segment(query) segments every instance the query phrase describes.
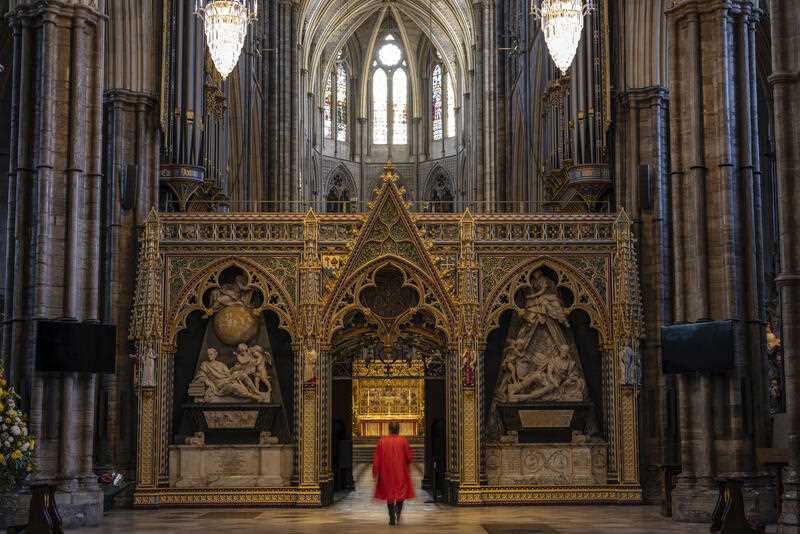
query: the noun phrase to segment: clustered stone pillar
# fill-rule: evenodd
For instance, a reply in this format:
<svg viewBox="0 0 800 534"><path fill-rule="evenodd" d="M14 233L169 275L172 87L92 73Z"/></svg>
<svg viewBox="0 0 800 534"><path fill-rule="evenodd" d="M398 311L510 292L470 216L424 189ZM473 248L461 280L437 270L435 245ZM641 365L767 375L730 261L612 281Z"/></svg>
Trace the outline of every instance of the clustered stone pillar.
<svg viewBox="0 0 800 534"><path fill-rule="evenodd" d="M800 108L800 34L797 30L800 20L800 3L793 0L770 0L772 43L772 73L770 80L773 90L777 172L778 180L778 211L780 231L780 273L775 279L780 291L781 316L786 386L786 407L788 426L788 446L791 455L789 465L785 471L785 488L783 498L783 512L779 520L779 532L786 534L800 534L800 235Z"/></svg>
<svg viewBox="0 0 800 534"><path fill-rule="evenodd" d="M494 1L485 0L475 2L473 6L475 19L477 48L475 71L472 78L475 97L475 104L479 107L475 110L474 123L475 133L472 137L475 143L473 154L475 158L474 168L475 178L471 195L473 200L479 203L487 210L492 210L497 196L495 143L496 129L497 63L496 34L496 7Z"/></svg>
<svg viewBox="0 0 800 534"><path fill-rule="evenodd" d="M287 0L268 2L264 10L258 10L266 16L269 27L267 31L268 49L271 61L268 68L267 81L268 102L266 111L268 128L267 167L268 184L267 189L267 197L274 209L290 211L297 208L298 192L296 182L300 168L299 161L301 138L298 117L303 98L300 88L300 68L298 58L298 32L294 29L300 27L298 11L300 3Z"/></svg>
<svg viewBox="0 0 800 534"><path fill-rule="evenodd" d="M13 72L11 171L8 204L8 224L9 248L4 278L8 298L3 340L3 358L8 364L12 383L16 385L30 414L31 432L39 439L37 478L58 483L57 499L65 525L97 524L102 516L102 495L98 490L92 459L94 442L97 377L82 373L43 373L36 371L36 319L57 319L92 322L100 320L102 206L104 202L101 163L105 18L93 1L17 2L8 16L14 37Z"/></svg>
<svg viewBox="0 0 800 534"><path fill-rule="evenodd" d="M752 32L758 15L753 1L697 0L675 0L666 12L668 21L670 105L672 270L674 274L672 313L675 322L692 322L709 319L734 321L734 370L719 374L698 376L682 375L678 379L681 472L673 496L673 513L676 521L709 521L718 494L716 478L733 476L743 481L747 511L752 520L766 519L774 506L768 480L755 464L755 449L769 444L763 373L765 347L761 259L756 252L761 230L757 218L761 190L753 163L758 150L757 126L754 115Z"/></svg>
<svg viewBox="0 0 800 534"><path fill-rule="evenodd" d="M642 285L645 334L640 346L642 365L642 379L640 427L640 447L642 458L642 482L645 499L653 503L660 496L658 465L669 462L664 386L666 380L661 372L660 326L669 322L669 243L667 169L667 140L668 102L666 89L659 85L644 88L630 89L621 96L621 109L617 139L617 205L626 207L632 219L640 253L640 278Z"/></svg>
<svg viewBox="0 0 800 534"><path fill-rule="evenodd" d="M144 224L150 209L157 205L160 137L157 100L159 64L157 50L160 46L161 13L152 1L120 0L107 3L108 24L105 65L104 122L103 126L104 148L105 206L103 217L101 308L101 319L117 326L115 373L100 376L100 404L98 408L98 461L102 467L110 466L130 474L135 469L136 439L133 423L136 419L135 399L132 390L133 379L128 337L133 294L135 289L137 246L138 233Z"/></svg>
<svg viewBox="0 0 800 534"><path fill-rule="evenodd" d="M660 327L671 322L670 295L671 291L668 162L669 93L666 86L666 33L664 21L664 7L668 0L617 0L612 8L619 31L612 32L618 55L610 59L615 62L621 89L614 127L615 201L617 208L624 207L630 216L638 243L640 276L645 332L640 344L642 368L639 421L640 425L641 481L645 502L658 502L662 497L660 465L675 463L674 426L670 421L668 397L672 379L663 375L661 369Z"/></svg>

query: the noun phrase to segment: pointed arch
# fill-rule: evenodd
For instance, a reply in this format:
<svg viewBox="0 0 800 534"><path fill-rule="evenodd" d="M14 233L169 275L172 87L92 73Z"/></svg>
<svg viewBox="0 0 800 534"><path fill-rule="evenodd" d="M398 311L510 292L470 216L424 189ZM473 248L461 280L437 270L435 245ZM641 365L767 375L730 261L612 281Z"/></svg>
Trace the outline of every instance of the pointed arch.
<svg viewBox="0 0 800 534"><path fill-rule="evenodd" d="M402 271L406 280L410 280L420 293L420 301L416 309L425 309L433 315L450 343L456 343L455 334L457 326L455 307L442 281L440 274L407 209L404 200L396 183L398 176L392 167L387 166L386 172L381 178L383 182L367 219L359 232L347 261L337 277L334 287L324 298L323 311L321 315L321 332L323 343L329 343L335 331L342 325L342 321L349 311L363 308L359 295L360 290L371 283L376 272L388 264Z"/></svg>
<svg viewBox="0 0 800 534"><path fill-rule="evenodd" d="M454 178L450 174L441 164L436 164L429 173L424 183L424 200L430 203L429 211L440 212L453 212L455 209L456 191Z"/></svg>
<svg viewBox="0 0 800 534"><path fill-rule="evenodd" d="M279 319L279 327L287 331L291 337L295 335L296 314L295 303L289 292L270 270L250 258L227 256L214 261L193 275L177 293L177 298L171 304L165 319L164 345L173 346L177 343L177 334L186 327L186 319L193 311L210 312L203 299L208 290L219 286L221 273L232 267L240 269L247 276L248 285L257 288L261 291L263 299L258 311L267 310L275 312Z"/></svg>
<svg viewBox="0 0 800 534"><path fill-rule="evenodd" d="M349 169L344 164L340 164L331 170L325 178L322 189L325 203L325 211L330 212L341 212L350 211L350 204L353 200L358 198L358 188L355 180Z"/></svg>
<svg viewBox="0 0 800 534"><path fill-rule="evenodd" d="M573 302L566 308L567 314L575 309L582 309L590 318L590 326L596 330L600 336L601 346L612 342L612 319L607 308L605 295L601 295L588 279L578 270L562 258L551 255L543 255L533 259L521 261L515 265L511 264L505 269L507 273L494 285L489 293L482 297L479 323L484 326L482 334L485 339L491 331L499 327L500 318L504 311L517 309L514 297L519 290L530 286L530 277L535 271L544 267L554 272L558 278L556 286L568 289L573 293Z"/></svg>

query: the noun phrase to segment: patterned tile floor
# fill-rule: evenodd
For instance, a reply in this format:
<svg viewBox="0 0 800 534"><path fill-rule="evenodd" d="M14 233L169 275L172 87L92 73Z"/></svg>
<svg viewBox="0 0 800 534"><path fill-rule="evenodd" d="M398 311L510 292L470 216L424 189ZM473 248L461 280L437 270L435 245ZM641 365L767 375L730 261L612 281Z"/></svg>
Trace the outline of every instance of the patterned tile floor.
<svg viewBox="0 0 800 534"><path fill-rule="evenodd" d="M218 509L138 511L120 510L110 512L101 527L70 530L74 534L111 534L150 533L167 534L189 532L197 534L242 532L247 533L316 534L366 534L388 532L411 534L588 534L613 533L624 534L647 533L699 533L708 531L707 525L675 523L660 516L655 506L540 506L463 508L427 503L428 495L418 490L417 499L406 505L401 526L389 527L384 504L371 499L373 485L367 465L359 465L356 470L357 490L338 499L335 505L327 509L246 509L228 510ZM418 488L420 476L418 471L414 477Z"/></svg>

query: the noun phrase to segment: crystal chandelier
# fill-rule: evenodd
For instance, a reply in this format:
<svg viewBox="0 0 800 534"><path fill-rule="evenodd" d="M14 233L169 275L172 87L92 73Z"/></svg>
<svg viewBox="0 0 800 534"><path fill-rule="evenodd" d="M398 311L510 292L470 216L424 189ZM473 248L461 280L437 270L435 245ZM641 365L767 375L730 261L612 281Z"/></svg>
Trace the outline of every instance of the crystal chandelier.
<svg viewBox="0 0 800 534"><path fill-rule="evenodd" d="M531 13L540 20L542 29L551 57L561 72L565 74L572 63L582 34L584 17L587 13L594 10L593 0L542 0L539 8L535 4L540 0L532 0Z"/></svg>
<svg viewBox="0 0 800 534"><path fill-rule="evenodd" d="M195 12L204 22L204 30L210 55L219 74L225 79L237 64L247 33L249 23L257 18L257 0L195 0Z"/></svg>

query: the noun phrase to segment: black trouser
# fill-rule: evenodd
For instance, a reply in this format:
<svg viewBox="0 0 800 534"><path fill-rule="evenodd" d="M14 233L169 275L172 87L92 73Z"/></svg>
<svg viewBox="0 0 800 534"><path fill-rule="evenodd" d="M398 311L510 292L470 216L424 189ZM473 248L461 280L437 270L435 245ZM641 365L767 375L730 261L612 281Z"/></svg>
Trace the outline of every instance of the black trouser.
<svg viewBox="0 0 800 534"><path fill-rule="evenodd" d="M402 512L403 506L404 501L400 500L395 502L387 501L387 506L390 520L390 524L394 524L400 517Z"/></svg>

